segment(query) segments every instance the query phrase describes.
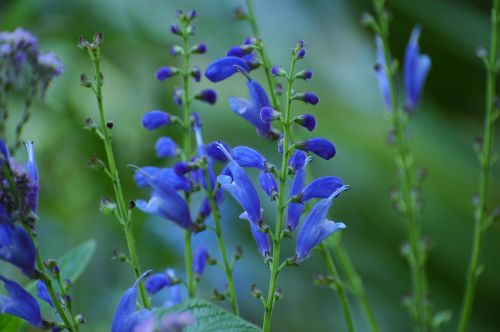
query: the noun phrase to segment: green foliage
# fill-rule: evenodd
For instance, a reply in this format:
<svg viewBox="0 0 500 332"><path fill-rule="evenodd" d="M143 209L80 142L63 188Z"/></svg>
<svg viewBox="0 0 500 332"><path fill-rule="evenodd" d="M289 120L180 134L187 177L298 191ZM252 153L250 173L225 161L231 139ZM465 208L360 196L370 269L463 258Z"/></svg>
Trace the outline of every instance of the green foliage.
<svg viewBox="0 0 500 332"><path fill-rule="evenodd" d="M188 311L193 314L195 321L194 323L186 328L184 332L257 332L261 331L260 328L223 309L218 306L203 300L196 299L192 300L189 300L171 308L159 312L160 318L170 313Z"/></svg>

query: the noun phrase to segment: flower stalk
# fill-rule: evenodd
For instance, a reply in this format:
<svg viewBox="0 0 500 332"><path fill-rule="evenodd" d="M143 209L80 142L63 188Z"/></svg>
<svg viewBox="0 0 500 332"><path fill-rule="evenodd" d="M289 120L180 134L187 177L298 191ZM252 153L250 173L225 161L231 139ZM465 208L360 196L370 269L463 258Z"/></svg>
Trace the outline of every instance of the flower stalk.
<svg viewBox="0 0 500 332"><path fill-rule="evenodd" d="M126 203L123 192L118 170L116 164L112 143L112 133L111 131L112 125L107 121L103 104L103 93L102 95L103 78L100 67L101 66L100 45L94 41L103 36L99 33L97 33L93 43L82 45L87 49L94 67L95 77L95 83L91 87L95 94L101 123L100 133L99 137L103 140L105 150L107 158L107 167L106 172L112 183L114 190L117 203L117 208L115 214L123 229L127 244L129 255L129 262L133 269L136 280L141 276L141 272L139 258L137 252L135 240L132 229L131 214ZM138 285L142 302L145 308L149 308L149 303L142 280Z"/></svg>
<svg viewBox="0 0 500 332"><path fill-rule="evenodd" d="M463 301L459 323L457 331L464 332L467 330L472 310L476 287L478 279L482 270L480 263L480 256L483 236L489 224L490 217L487 213L487 203L490 173L492 164L492 154L493 132L495 120L498 118L498 111L495 104L496 78L498 70L498 32L500 25L500 0L494 0L491 12L491 36L489 58L484 58L486 65L487 72L486 93L486 107L485 112L482 150L479 153L480 168L479 181L479 196L474 215L474 224L471 255L466 277L465 293Z"/></svg>

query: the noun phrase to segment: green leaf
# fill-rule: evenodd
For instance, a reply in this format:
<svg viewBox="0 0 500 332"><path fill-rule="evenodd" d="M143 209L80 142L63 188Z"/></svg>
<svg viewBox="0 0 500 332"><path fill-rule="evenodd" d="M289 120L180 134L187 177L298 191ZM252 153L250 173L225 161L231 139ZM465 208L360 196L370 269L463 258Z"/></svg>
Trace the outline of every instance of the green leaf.
<svg viewBox="0 0 500 332"><path fill-rule="evenodd" d="M4 314L0 314L0 331L5 332L18 332L22 324L22 322L19 318L9 315Z"/></svg>
<svg viewBox="0 0 500 332"><path fill-rule="evenodd" d="M255 325L250 323L222 308L207 301L196 299L189 300L166 310L162 310L158 312L160 317L176 312L183 312L187 311L193 314L195 322L184 330L186 332L259 332L262 330Z"/></svg>
<svg viewBox="0 0 500 332"><path fill-rule="evenodd" d="M96 242L93 238L82 243L73 249L63 256L58 260L58 264L61 270L61 276L62 280L69 279L73 283L79 278L86 268L90 262L94 254L96 247Z"/></svg>

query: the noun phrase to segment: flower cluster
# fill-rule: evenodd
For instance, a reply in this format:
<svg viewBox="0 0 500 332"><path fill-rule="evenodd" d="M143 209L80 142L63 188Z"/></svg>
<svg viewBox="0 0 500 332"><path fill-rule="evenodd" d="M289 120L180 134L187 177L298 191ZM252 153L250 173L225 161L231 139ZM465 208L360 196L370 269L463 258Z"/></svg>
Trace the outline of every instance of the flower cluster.
<svg viewBox="0 0 500 332"><path fill-rule="evenodd" d="M9 88L19 89L24 87L25 82L29 82L32 89L36 89L40 94L43 97L51 81L62 73L64 68L60 60L52 52L40 52L38 40L32 33L21 28L17 28L14 32L0 32L0 82L5 90ZM27 73L31 73L32 77L27 79Z"/></svg>

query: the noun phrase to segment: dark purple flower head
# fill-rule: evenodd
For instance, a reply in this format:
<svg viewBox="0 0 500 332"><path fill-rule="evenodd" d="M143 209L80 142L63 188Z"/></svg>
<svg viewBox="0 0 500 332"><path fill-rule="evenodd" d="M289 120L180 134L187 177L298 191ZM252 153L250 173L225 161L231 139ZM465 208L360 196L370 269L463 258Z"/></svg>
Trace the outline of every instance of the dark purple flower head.
<svg viewBox="0 0 500 332"><path fill-rule="evenodd" d="M332 221L327 219L327 215L335 197L350 187L347 186L343 186L333 193L327 198L322 200L315 204L305 219L300 229L299 230L296 242L296 259L298 263L302 262L309 257L311 250L315 247L331 234L337 230L346 228L345 224Z"/></svg>
<svg viewBox="0 0 500 332"><path fill-rule="evenodd" d="M179 71L177 68L166 66L159 68L156 72L156 77L159 81L163 81L176 75L180 72Z"/></svg>
<svg viewBox="0 0 500 332"><path fill-rule="evenodd" d="M207 48L206 44L202 43L201 43L194 45L191 49L191 53L198 54L203 54L207 52Z"/></svg>
<svg viewBox="0 0 500 332"><path fill-rule="evenodd" d="M146 309L138 309L136 304L138 291L138 285L145 276L152 271L147 271L138 278L132 287L126 290L122 296L115 313L112 323L111 332L129 332L133 331L144 322L151 319L153 317L153 313Z"/></svg>
<svg viewBox="0 0 500 332"><path fill-rule="evenodd" d="M152 130L157 128L161 126L164 126L170 124L170 114L167 113L159 110L153 110L143 115L142 120L142 125L148 130Z"/></svg>
<svg viewBox="0 0 500 332"><path fill-rule="evenodd" d="M296 100L300 100L307 104L316 105L320 101L319 97L314 93L312 92L306 92L302 93L299 93L293 96L293 99Z"/></svg>
<svg viewBox="0 0 500 332"><path fill-rule="evenodd" d="M157 141L155 146L156 152L158 157L163 158L169 158L174 157L177 155L178 151L178 147L176 143L169 137L163 136L165 137L160 137Z"/></svg>
<svg viewBox="0 0 500 332"><path fill-rule="evenodd" d="M229 77L236 73L237 71L242 69L246 71L250 71L250 68L245 60L241 58L232 56L226 56L215 61L209 64L205 72L205 76L212 82L218 82L224 80Z"/></svg>
<svg viewBox="0 0 500 332"><path fill-rule="evenodd" d="M322 158L326 160L333 158L336 154L336 150L335 145L328 140L321 138L313 138L307 140L296 143L296 148L307 152L311 152Z"/></svg>
<svg viewBox="0 0 500 332"><path fill-rule="evenodd" d="M295 79L296 78L302 79L307 81L308 80L312 78L313 74L312 70L308 69L307 70L303 70L299 72L295 75Z"/></svg>
<svg viewBox="0 0 500 332"><path fill-rule="evenodd" d="M7 292L7 296L0 296L0 313L12 315L21 318L33 326L39 328L43 328L44 326L43 320L41 314L41 310L35 298L14 281L8 279L0 275L0 281L4 283L4 287Z"/></svg>
<svg viewBox="0 0 500 332"><path fill-rule="evenodd" d="M296 57L299 59L301 59L305 57L306 53L306 52L305 48L301 48L296 54Z"/></svg>
<svg viewBox="0 0 500 332"><path fill-rule="evenodd" d="M216 103L217 99L217 94L215 90L211 89L205 89L203 90L195 96L195 98L201 101L208 103L208 104L213 105Z"/></svg>
<svg viewBox="0 0 500 332"><path fill-rule="evenodd" d="M431 67L431 61L429 56L420 54L418 42L421 29L418 25L413 30L406 50L403 75L403 80L406 96L406 106L409 111L414 111L419 102L426 77Z"/></svg>
<svg viewBox="0 0 500 332"><path fill-rule="evenodd" d="M310 114L305 114L295 118L294 121L295 122L300 125L306 128L307 130L312 131L315 129L316 125L316 120L314 116Z"/></svg>

